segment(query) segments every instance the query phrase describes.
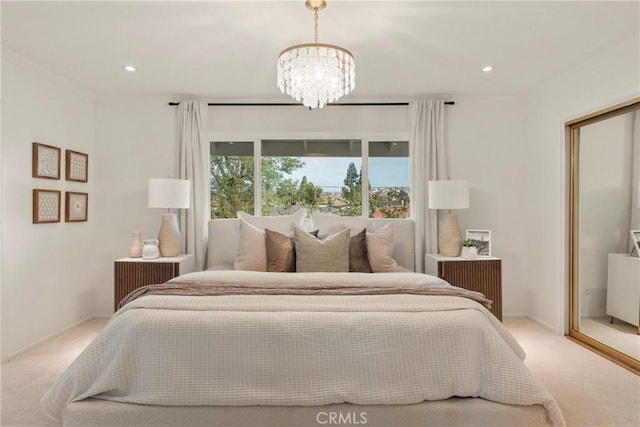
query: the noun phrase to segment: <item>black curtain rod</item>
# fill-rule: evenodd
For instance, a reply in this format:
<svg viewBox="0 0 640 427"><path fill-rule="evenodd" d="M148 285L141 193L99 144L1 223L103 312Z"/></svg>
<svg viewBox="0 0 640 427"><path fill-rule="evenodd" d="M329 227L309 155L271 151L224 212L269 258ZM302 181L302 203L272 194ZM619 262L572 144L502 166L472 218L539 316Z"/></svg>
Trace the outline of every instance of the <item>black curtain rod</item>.
<svg viewBox="0 0 640 427"><path fill-rule="evenodd" d="M302 106L302 104L298 103L208 103L208 106ZM409 105L409 102L377 102L375 103L335 103L327 104L327 106L405 106ZM455 105L455 101L447 101L443 103L446 105ZM181 103L177 102L169 102L169 106L177 106Z"/></svg>

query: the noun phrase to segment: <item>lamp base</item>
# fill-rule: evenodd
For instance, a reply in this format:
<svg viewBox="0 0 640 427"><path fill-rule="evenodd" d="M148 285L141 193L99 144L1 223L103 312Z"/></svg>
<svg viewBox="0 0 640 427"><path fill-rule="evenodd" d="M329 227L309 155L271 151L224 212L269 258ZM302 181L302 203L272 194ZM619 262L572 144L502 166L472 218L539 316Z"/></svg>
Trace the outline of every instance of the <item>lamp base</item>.
<svg viewBox="0 0 640 427"><path fill-rule="evenodd" d="M461 255L462 239L457 220L457 215L451 214L445 218L442 229L440 230L438 242L440 254L444 256L457 257Z"/></svg>
<svg viewBox="0 0 640 427"><path fill-rule="evenodd" d="M159 247L162 257L174 257L179 255L181 239L177 218L177 214L173 213L168 213L162 215L161 227L158 235Z"/></svg>

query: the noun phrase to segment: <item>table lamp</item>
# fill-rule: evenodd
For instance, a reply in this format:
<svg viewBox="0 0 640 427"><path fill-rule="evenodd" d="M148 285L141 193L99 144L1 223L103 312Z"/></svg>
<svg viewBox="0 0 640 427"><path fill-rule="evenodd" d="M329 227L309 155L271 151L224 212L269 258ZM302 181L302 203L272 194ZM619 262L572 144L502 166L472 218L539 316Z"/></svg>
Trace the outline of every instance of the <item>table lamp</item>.
<svg viewBox="0 0 640 427"><path fill-rule="evenodd" d="M457 180L443 180L439 181L429 181L429 194L428 201L429 209L465 209L469 207L469 190L467 181ZM439 233L438 241L439 253L445 256L456 257L460 256L462 245L462 238L458 224L457 215L450 213L445 219L442 228Z"/></svg>
<svg viewBox="0 0 640 427"><path fill-rule="evenodd" d="M163 178L154 178L149 180L148 199L148 208L165 208L169 211L162 216L161 226L158 235L159 246L160 252L163 257L174 257L179 255L181 239L176 213L171 213L170 209L186 209L190 207L190 180Z"/></svg>

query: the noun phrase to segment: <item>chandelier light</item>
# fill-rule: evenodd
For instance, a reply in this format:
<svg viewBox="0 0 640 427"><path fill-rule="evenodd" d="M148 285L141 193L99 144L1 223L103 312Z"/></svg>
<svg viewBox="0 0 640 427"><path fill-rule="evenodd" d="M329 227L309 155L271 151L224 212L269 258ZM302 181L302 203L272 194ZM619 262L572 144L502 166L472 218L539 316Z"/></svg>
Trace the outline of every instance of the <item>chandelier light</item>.
<svg viewBox="0 0 640 427"><path fill-rule="evenodd" d="M280 53L277 64L277 83L281 92L289 95L297 101L310 108L322 108L329 102L335 101L351 92L355 86L355 63L353 55L347 50L339 46L328 44L318 43L318 11L326 7L326 0L305 0L306 7L314 11L314 43L301 44L288 47Z"/></svg>

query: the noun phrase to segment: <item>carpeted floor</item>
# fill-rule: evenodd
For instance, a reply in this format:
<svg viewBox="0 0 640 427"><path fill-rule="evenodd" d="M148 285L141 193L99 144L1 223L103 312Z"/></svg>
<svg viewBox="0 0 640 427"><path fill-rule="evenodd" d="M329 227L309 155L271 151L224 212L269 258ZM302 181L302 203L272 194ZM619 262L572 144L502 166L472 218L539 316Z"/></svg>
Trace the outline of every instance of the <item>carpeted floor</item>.
<svg viewBox="0 0 640 427"><path fill-rule="evenodd" d="M561 336L555 335L534 322L524 318L506 318L505 323L528 354L525 364L547 387L556 398L562 409L568 426L640 427L640 377ZM57 377L104 326L106 319L93 319L78 326L69 331L30 350L2 365L1 413L0 424L4 427L54 426L59 425L41 414L38 406L40 398Z"/></svg>

